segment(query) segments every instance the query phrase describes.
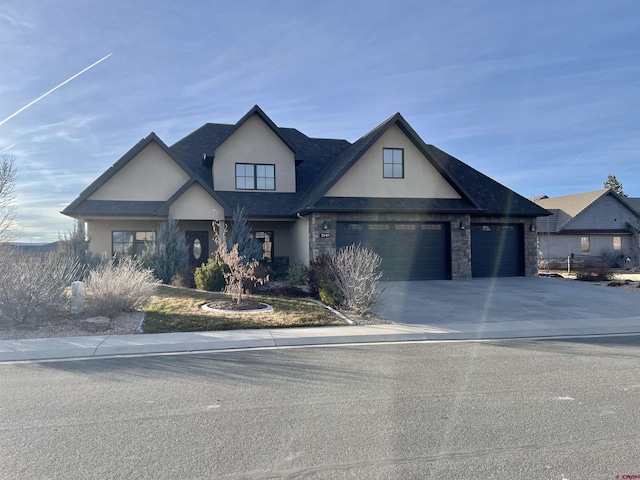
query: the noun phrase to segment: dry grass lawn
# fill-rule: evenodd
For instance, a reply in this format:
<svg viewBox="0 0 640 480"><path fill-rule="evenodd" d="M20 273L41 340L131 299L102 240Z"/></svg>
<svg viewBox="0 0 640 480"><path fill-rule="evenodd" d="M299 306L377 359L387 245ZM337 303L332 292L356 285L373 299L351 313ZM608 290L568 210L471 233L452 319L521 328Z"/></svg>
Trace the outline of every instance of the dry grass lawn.
<svg viewBox="0 0 640 480"><path fill-rule="evenodd" d="M201 309L202 305L210 301L228 300L229 296L222 294L170 287L161 285L144 310L145 312L144 333L158 333L244 329L340 325L345 325L344 321L322 306L303 299L251 296L245 298L266 303L273 307L273 311L262 313L226 313L208 312Z"/></svg>

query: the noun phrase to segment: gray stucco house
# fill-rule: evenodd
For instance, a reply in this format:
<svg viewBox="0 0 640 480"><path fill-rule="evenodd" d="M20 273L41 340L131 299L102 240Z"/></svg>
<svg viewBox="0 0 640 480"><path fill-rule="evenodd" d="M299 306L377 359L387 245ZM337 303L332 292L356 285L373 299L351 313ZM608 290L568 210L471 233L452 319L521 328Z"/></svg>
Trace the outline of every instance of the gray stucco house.
<svg viewBox="0 0 640 480"><path fill-rule="evenodd" d="M640 199L623 197L608 189L599 190L551 198L545 196L534 199L535 203L552 213L552 216L543 217L538 220L539 256L541 260L564 261L572 255L575 261L589 264L598 263L604 256L618 255L627 259L628 266L638 266L640 258L639 240L640 214Z"/></svg>
<svg viewBox="0 0 640 480"><path fill-rule="evenodd" d="M213 250L212 221L229 220L236 205L243 205L248 213L254 235L264 244L264 260L306 264L317 255L357 242L381 254L386 279L463 279L478 276L537 274L536 217L549 214L545 210L436 147L426 144L398 112L353 143L338 139L311 138L296 129L279 127L256 105L235 124L208 123L169 147L153 132L136 145L90 185L62 213L87 224L91 251L108 255L134 254L154 239L159 223L172 215L188 242L193 265L203 262Z"/></svg>

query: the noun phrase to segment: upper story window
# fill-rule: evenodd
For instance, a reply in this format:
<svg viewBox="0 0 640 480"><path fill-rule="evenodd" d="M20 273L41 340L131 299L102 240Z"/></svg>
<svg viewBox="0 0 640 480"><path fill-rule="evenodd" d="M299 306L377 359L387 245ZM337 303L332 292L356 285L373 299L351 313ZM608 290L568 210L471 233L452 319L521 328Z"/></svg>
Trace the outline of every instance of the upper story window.
<svg viewBox="0 0 640 480"><path fill-rule="evenodd" d="M397 148L383 148L383 178L404 178L404 153L403 149Z"/></svg>
<svg viewBox="0 0 640 480"><path fill-rule="evenodd" d="M235 164L236 172L236 189L243 190L275 190L275 165L271 164L259 164L237 163Z"/></svg>

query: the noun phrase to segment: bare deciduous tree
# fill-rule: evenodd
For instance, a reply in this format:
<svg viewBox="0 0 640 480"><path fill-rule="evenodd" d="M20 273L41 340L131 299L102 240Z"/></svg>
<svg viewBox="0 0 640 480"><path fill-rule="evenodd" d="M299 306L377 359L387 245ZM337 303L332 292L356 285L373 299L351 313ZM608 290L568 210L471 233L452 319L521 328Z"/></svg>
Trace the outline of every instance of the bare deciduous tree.
<svg viewBox="0 0 640 480"><path fill-rule="evenodd" d="M15 184L17 177L17 169L15 165L15 160L12 155L4 154L0 158L0 243L7 242L13 239L15 235L15 224L14 222L16 214L15 195Z"/></svg>

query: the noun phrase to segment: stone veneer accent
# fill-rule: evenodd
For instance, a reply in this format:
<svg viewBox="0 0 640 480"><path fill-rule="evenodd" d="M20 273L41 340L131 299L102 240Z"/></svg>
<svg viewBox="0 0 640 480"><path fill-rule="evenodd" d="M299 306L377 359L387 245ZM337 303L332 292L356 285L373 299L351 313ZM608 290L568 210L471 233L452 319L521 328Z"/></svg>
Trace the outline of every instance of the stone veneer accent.
<svg viewBox="0 0 640 480"><path fill-rule="evenodd" d="M336 223L345 221L376 222L444 222L450 224L451 243L450 247L451 259L451 278L455 280L472 278L471 260L471 223L523 223L524 239L525 269L525 276L537 276L537 239L536 232L530 232L531 224L535 225L535 218L523 217L496 217L492 216L472 217L468 214L405 213L339 213L315 212L310 215L309 227L310 231L310 258L315 258L324 253L336 253ZM319 237L322 232L330 233L330 237L324 238ZM328 222L328 230L323 229L324 221ZM464 230L459 229L461 224L465 226Z"/></svg>

